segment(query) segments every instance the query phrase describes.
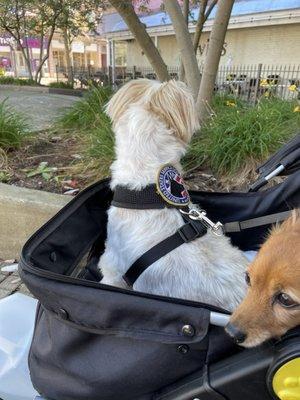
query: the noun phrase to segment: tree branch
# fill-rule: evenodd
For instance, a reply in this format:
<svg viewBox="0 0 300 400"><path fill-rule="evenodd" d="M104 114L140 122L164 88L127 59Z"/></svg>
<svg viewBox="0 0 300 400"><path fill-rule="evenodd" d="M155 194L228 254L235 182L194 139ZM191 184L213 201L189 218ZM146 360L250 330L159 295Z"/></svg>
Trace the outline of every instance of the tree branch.
<svg viewBox="0 0 300 400"><path fill-rule="evenodd" d="M188 27L189 21L189 0L184 0L183 5L183 13L186 24ZM179 73L179 80L184 81L185 79L185 75L184 66L181 58L180 60Z"/></svg>
<svg viewBox="0 0 300 400"><path fill-rule="evenodd" d="M216 5L218 1L219 0L213 0L210 4L205 14L205 22L208 19L212 11Z"/></svg>
<svg viewBox="0 0 300 400"><path fill-rule="evenodd" d="M197 51L201 35L205 21L205 11L207 6L208 0L202 0L201 2L200 0L199 13L196 25L193 41L193 45L195 53L197 53Z"/></svg>
<svg viewBox="0 0 300 400"><path fill-rule="evenodd" d="M110 0L111 5L114 7L124 20L130 30L134 36L140 46L146 55L151 65L158 76L159 80L163 81L167 81L169 78L167 67L154 43L146 30L146 27L140 21L134 10L134 9L130 0L121 1L119 0Z"/></svg>
<svg viewBox="0 0 300 400"><path fill-rule="evenodd" d="M165 7L172 21L173 26L175 33L177 42L179 49L185 72L187 84L191 89L195 98L197 98L198 91L200 82L200 73L190 34L180 7L178 2L173 0L164 0Z"/></svg>
<svg viewBox="0 0 300 400"><path fill-rule="evenodd" d="M189 0L184 0L183 3L183 14L186 24L187 25L188 25L189 19Z"/></svg>
<svg viewBox="0 0 300 400"><path fill-rule="evenodd" d="M200 121L204 121L208 114L208 106L211 102L219 63L230 17L234 1L235 0L218 0L218 6L214 22L211 32L207 56L205 62L197 102L199 109L200 117Z"/></svg>

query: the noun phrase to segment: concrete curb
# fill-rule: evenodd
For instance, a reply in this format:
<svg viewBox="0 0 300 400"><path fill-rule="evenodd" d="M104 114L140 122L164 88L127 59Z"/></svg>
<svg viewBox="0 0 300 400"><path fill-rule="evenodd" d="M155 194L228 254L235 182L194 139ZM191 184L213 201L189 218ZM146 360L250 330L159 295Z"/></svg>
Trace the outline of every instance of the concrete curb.
<svg viewBox="0 0 300 400"><path fill-rule="evenodd" d="M18 187L0 183L0 259L18 259L22 248L27 239L41 226L71 200L71 197L41 191Z"/></svg>
<svg viewBox="0 0 300 400"><path fill-rule="evenodd" d="M0 89L10 89L16 91L28 91L42 93L57 94L64 95L81 97L83 96L83 92L82 90L72 89L54 88L45 86L28 86L4 84L0 84Z"/></svg>

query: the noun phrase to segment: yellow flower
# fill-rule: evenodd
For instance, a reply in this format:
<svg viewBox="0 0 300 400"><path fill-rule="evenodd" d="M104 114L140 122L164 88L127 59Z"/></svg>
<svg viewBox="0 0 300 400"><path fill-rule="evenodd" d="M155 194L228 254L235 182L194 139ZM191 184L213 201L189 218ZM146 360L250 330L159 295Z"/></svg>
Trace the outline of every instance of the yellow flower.
<svg viewBox="0 0 300 400"><path fill-rule="evenodd" d="M300 105L299 105L295 107L293 111L294 112L300 112Z"/></svg>
<svg viewBox="0 0 300 400"><path fill-rule="evenodd" d="M260 83L260 86L268 86L269 84L267 80L268 79L262 79Z"/></svg>
<svg viewBox="0 0 300 400"><path fill-rule="evenodd" d="M226 105L232 107L236 107L236 103L234 101L228 100L226 101Z"/></svg>
<svg viewBox="0 0 300 400"><path fill-rule="evenodd" d="M264 97L270 97L270 93L271 92L267 91L264 93Z"/></svg>
<svg viewBox="0 0 300 400"><path fill-rule="evenodd" d="M293 91L297 91L297 87L294 83L292 86L291 84L288 88L289 90L295 92Z"/></svg>

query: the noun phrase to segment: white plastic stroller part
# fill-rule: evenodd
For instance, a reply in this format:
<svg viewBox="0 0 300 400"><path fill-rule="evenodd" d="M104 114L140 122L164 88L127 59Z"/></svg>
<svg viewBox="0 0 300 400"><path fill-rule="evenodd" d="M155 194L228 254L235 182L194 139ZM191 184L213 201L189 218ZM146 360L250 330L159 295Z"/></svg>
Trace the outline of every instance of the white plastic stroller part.
<svg viewBox="0 0 300 400"><path fill-rule="evenodd" d="M33 387L30 378L27 360L33 333L35 314L37 302L35 299L18 293L0 300L0 399L5 400L33 400L38 394Z"/></svg>

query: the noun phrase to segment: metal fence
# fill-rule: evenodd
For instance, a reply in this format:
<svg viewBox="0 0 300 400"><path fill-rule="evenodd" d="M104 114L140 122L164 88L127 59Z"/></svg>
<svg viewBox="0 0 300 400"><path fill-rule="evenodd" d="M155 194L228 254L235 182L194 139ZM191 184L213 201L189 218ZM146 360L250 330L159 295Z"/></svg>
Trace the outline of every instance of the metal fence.
<svg viewBox="0 0 300 400"><path fill-rule="evenodd" d="M249 102L254 102L263 97L279 97L283 99L300 99L300 65L275 65L255 64L257 65L222 66L219 68L215 85L215 92L240 98ZM105 85L110 84L115 86L119 86L132 79L142 78L157 79L155 72L151 67L143 67L134 66L130 67L123 67L95 69L91 67L87 69L79 68L73 68L73 73L74 79L78 86L84 87L90 84ZM179 79L179 67L168 67L171 78L175 79ZM68 75L68 71L64 68L57 69L56 70L57 81ZM200 67L200 72L203 73L203 67Z"/></svg>

